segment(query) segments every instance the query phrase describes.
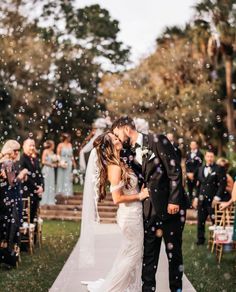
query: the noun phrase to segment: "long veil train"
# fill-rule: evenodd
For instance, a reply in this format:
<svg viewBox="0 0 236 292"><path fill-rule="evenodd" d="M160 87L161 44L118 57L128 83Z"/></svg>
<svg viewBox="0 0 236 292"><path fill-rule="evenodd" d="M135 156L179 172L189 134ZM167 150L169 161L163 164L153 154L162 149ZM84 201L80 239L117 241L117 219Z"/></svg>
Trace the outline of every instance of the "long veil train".
<svg viewBox="0 0 236 292"><path fill-rule="evenodd" d="M95 225L99 223L100 220L97 208L98 197L98 193L99 173L97 163L97 153L95 147L90 154L86 171L84 188L83 193L82 217L81 230L79 242L79 264L80 268L88 268L94 266L95 262Z"/></svg>

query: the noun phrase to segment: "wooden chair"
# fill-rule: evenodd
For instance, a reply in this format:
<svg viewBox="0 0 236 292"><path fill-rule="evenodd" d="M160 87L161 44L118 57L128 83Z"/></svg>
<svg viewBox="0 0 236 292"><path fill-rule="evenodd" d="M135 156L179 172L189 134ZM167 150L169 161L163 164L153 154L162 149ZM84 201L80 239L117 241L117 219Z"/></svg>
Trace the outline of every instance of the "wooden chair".
<svg viewBox="0 0 236 292"><path fill-rule="evenodd" d="M227 235L227 231L230 237L231 237L233 233L233 229L235 212L235 208L233 204L224 210L223 211L222 218L222 222L223 228ZM224 249L224 247L227 242L220 242L216 240L215 241L216 251L216 255L218 263L220 263L223 255ZM229 244L232 244L232 250L234 246L234 245L232 241L232 238L229 238ZM232 233L231 235L231 231L232 229Z"/></svg>
<svg viewBox="0 0 236 292"><path fill-rule="evenodd" d="M215 221L214 225L209 226L209 232L208 247L211 251L211 253L213 253L215 248L215 244L214 237L215 231L218 229L223 229L223 221L224 215L223 217L224 211L225 210L220 210L219 207L220 203L216 203L214 209L214 221Z"/></svg>
<svg viewBox="0 0 236 292"><path fill-rule="evenodd" d="M23 219L23 225L20 229L21 237L22 235L21 243L26 243L28 244L29 252L32 256L33 252L34 246L34 240L35 224L30 223L30 197L22 199L23 203L22 217Z"/></svg>
<svg viewBox="0 0 236 292"><path fill-rule="evenodd" d="M37 212L36 217L34 221L36 226L35 225L35 230L34 235L36 239L36 243L37 243L40 249L41 249L42 245L42 240L43 224L43 220L40 216L40 206L37 210Z"/></svg>

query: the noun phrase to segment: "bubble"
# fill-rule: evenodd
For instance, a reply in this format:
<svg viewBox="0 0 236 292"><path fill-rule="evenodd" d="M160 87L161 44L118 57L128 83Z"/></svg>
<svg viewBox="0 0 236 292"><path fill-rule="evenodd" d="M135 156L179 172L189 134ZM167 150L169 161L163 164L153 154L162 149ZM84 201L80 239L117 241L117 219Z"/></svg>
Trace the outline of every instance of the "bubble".
<svg viewBox="0 0 236 292"><path fill-rule="evenodd" d="M231 279L231 275L228 273L224 273L224 277L226 280L230 280Z"/></svg>
<svg viewBox="0 0 236 292"><path fill-rule="evenodd" d="M180 211L180 215L184 215L185 213L185 211L181 209Z"/></svg>
<svg viewBox="0 0 236 292"><path fill-rule="evenodd" d="M173 243L168 243L167 245L167 249L172 250L174 246Z"/></svg>
<svg viewBox="0 0 236 292"><path fill-rule="evenodd" d="M161 237L163 236L163 230L161 229L157 229L156 232L156 236L160 238Z"/></svg>

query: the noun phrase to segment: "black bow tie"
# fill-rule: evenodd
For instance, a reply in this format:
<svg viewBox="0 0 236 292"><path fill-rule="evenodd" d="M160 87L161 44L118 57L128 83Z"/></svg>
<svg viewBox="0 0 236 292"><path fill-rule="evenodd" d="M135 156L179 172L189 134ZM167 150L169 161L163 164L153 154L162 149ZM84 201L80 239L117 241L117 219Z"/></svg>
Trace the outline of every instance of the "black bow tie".
<svg viewBox="0 0 236 292"><path fill-rule="evenodd" d="M205 168L211 168L213 166L211 165L205 165Z"/></svg>

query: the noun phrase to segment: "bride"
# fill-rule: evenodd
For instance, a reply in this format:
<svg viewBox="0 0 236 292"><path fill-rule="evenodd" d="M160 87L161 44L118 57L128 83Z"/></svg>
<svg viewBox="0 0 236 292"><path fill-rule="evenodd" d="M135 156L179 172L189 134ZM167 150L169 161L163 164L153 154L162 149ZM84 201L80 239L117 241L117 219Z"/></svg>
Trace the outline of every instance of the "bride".
<svg viewBox="0 0 236 292"><path fill-rule="evenodd" d="M110 189L114 203L119 205L117 213L117 222L121 230L122 236L122 245L114 263L112 268L104 280L100 280L86 283L88 291L95 292L141 292L142 288L141 278L143 249L143 228L142 205L141 201L149 196L148 191L145 187L139 192L137 176L120 160L120 151L122 148L122 144L118 138L110 132L106 132L98 137L94 142L94 146L96 150L97 158L97 162L99 173L99 201L105 199L107 183L110 182Z"/></svg>

